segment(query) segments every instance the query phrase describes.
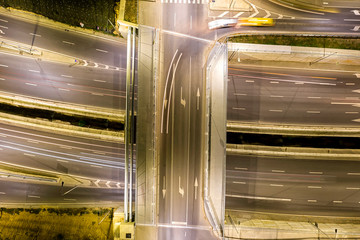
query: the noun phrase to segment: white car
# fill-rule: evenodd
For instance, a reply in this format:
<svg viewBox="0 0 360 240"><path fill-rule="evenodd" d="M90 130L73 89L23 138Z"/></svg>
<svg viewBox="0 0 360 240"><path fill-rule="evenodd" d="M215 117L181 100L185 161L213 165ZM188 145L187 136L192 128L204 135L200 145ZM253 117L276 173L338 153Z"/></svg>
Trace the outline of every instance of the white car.
<svg viewBox="0 0 360 240"><path fill-rule="evenodd" d="M234 27L238 23L238 19L216 19L218 20L214 20L208 23L208 26L210 30L215 29L221 28Z"/></svg>

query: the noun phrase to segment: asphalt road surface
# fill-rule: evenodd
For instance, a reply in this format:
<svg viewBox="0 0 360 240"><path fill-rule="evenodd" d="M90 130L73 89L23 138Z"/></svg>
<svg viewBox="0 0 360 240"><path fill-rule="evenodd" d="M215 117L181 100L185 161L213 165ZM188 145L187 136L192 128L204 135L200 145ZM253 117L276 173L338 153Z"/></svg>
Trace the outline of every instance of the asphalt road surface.
<svg viewBox="0 0 360 240"><path fill-rule="evenodd" d="M261 123L294 124L340 126L350 126L354 127L359 126L360 117L359 112L359 76L355 72L347 71L318 70L304 69L297 69L287 68L286 66L277 68L263 66L229 65L228 100L228 120L232 121Z"/></svg>
<svg viewBox="0 0 360 240"><path fill-rule="evenodd" d="M230 209L239 210L306 215L325 216L357 217L359 215L360 189L358 184L360 176L360 168L357 161L306 159L297 159L277 157L228 155L227 160L226 208Z"/></svg>
<svg viewBox="0 0 360 240"><path fill-rule="evenodd" d="M48 171L62 175L66 175L78 179L84 179L90 182L85 186L75 180L66 183L62 186L61 182L51 182L40 179L22 179L22 175L18 176L11 174L1 173L0 189L2 199L1 201L5 203L21 202L23 199L27 203L32 201L53 203L56 202L62 203L64 197L62 194L73 188L76 188L67 193L65 198L76 199L69 202L92 202L109 201L118 203L123 198L122 193L124 186L124 151L123 144L103 141L99 140L81 138L50 133L16 127L4 124L0 124L0 139L1 165L21 167L25 171L28 169L39 171ZM28 195L37 196L28 198ZM60 192L61 194L54 194Z"/></svg>

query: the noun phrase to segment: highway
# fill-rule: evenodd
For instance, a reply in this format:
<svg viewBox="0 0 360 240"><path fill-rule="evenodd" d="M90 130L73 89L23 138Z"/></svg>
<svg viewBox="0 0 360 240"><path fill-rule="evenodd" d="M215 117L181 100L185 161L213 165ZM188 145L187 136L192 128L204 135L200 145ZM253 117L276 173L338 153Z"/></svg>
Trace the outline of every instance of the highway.
<svg viewBox="0 0 360 240"><path fill-rule="evenodd" d="M227 178L226 209L261 212L282 213L304 215L348 217L357 217L358 213L360 194L359 182L360 174L360 168L357 161L353 161L317 159L285 158L280 157L227 155Z"/></svg>
<svg viewBox="0 0 360 240"><path fill-rule="evenodd" d="M70 66L66 64L46 61L38 61L35 59L26 57L19 55L12 55L0 52L0 87L1 91L57 101L115 109L125 109L125 69L96 69L92 67L76 66Z"/></svg>
<svg viewBox="0 0 360 240"><path fill-rule="evenodd" d="M207 223L204 217L201 195L202 179L202 139L204 120L204 106L203 85L205 61L204 56L213 40L232 32L311 32L356 33L357 21L344 21L357 17L348 9L343 9L341 13L319 15L280 9L284 16L271 28L260 28L222 29L210 32L207 28L207 19L211 18L206 1L188 2L171 2L158 0L156 7L162 9L161 58L160 78L157 87L159 95L156 101L158 115L156 121L159 176L160 195L157 204L160 209L157 221L163 226L158 234L164 239L176 232L186 237L188 226L194 226L193 236L211 239L211 234L206 227ZM256 122L312 123L323 124L355 125L357 109L346 101L358 101L354 92L356 85L345 85L357 79L348 73L329 74L325 72L306 73L295 70L278 70L262 68L263 72L249 67L233 66L229 69L229 119ZM270 167L257 158L248 160L248 165L233 164L231 155L228 160L227 197L227 208L263 211L267 208L295 213L304 205L308 213L316 210L318 214L350 214L356 204L356 194L350 197L356 187L350 184L357 180L356 176L344 175L351 170L325 171L327 166L332 166L329 162L319 161L310 168L307 160L298 160L294 166L302 166L294 171L288 163L292 159L279 160ZM6 126L2 126L1 134L7 137L0 144L3 161L31 167L64 172L93 179L95 194L87 199L88 189L74 189L65 198L85 201L120 201L118 183L122 184L122 156L118 144L51 134ZM1 66L1 90L70 102L115 108L123 106L124 85L115 81L125 75L122 70L99 70L94 67L71 67L54 63L46 63L8 55ZM25 22L1 15L4 38L63 53L95 63L114 67L125 68L124 44L93 37ZM48 191L59 198L46 196L38 185L14 183L14 189L23 189L9 201L39 201L65 202L64 196L54 193L61 191L61 186L47 187ZM272 6L267 11L260 1L256 9L264 8L246 14L253 17L266 16L270 10L275 12L278 7ZM334 199L334 193L340 189L348 198ZM3 196L11 196L11 190L5 188ZM327 190L319 199L315 194L323 190ZM301 177L300 182L292 182L293 176ZM282 200L260 200L259 197L274 198ZM108 190L106 184L114 186L114 191ZM331 104L333 100L348 104ZM19 60L23 63L21 69L17 68ZM327 189L326 184L337 182ZM237 157L236 161L243 161L244 157ZM287 170L292 176L283 176ZM65 185L67 191L74 187ZM263 175L271 179L265 181ZM255 177L247 172L254 172ZM317 210L312 205L319 206Z"/></svg>
<svg viewBox="0 0 360 240"><path fill-rule="evenodd" d="M126 64L126 42L120 38L105 38L86 33L71 31L64 31L69 29L63 27L63 25L39 23L39 19L35 20L30 17L26 18L22 17L11 17L3 12L0 15L0 23L2 32L1 37L6 39L36 47L67 55L73 56L80 59L86 60L89 62L124 68Z"/></svg>
<svg viewBox="0 0 360 240"><path fill-rule="evenodd" d="M4 172L0 182L2 195L1 201L5 203L14 203L26 199L26 203L31 202L35 203L39 201L43 202L56 203L67 202L62 194L75 187L77 188L72 190L64 197L74 202L98 202L101 206L101 201L119 203L122 198L121 193L124 187L123 179L124 163L124 153L123 144L92 139L88 139L43 132L4 124L0 124L0 148L1 156L0 163L3 169L23 168L24 171L31 170L54 174L60 176L59 182L51 182L40 179L25 181L15 176L8 176ZM37 196L42 197L31 197L28 200L28 195ZM64 181L64 187L60 186L62 181ZM63 179L70 179L69 182ZM84 185L85 182L89 183Z"/></svg>
<svg viewBox="0 0 360 240"><path fill-rule="evenodd" d="M359 126L360 115L359 114L359 75L351 71L339 71L315 69L299 69L288 67L280 67L253 66L237 64L229 66L228 99L228 120L232 121L261 123L292 124L340 126L348 126L355 127Z"/></svg>

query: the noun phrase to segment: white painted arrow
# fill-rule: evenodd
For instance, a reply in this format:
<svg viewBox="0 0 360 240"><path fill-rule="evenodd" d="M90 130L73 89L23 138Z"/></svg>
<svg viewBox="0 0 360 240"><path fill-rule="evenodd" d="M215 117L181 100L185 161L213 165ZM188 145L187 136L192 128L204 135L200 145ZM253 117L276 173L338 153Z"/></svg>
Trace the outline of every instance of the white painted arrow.
<svg viewBox="0 0 360 240"><path fill-rule="evenodd" d="M200 96L199 87L197 90L197 96L196 94L197 98L197 110L199 110Z"/></svg>
<svg viewBox="0 0 360 240"><path fill-rule="evenodd" d="M354 75L358 78L360 78L360 73L355 73Z"/></svg>
<svg viewBox="0 0 360 240"><path fill-rule="evenodd" d="M110 183L112 182L108 181L107 181L105 185L109 188L111 188Z"/></svg>
<svg viewBox="0 0 360 240"><path fill-rule="evenodd" d="M197 199L197 195L198 181L196 177L194 185L195 189L195 201Z"/></svg>
<svg viewBox="0 0 360 240"><path fill-rule="evenodd" d="M181 178L179 175L179 192L182 196L183 198L184 196L184 189L180 187L181 185Z"/></svg>
<svg viewBox="0 0 360 240"><path fill-rule="evenodd" d="M100 180L98 180L93 183L98 187L100 187L99 184Z"/></svg>
<svg viewBox="0 0 360 240"><path fill-rule="evenodd" d="M358 31L360 28L360 26L354 26L354 28L350 30L354 31Z"/></svg>
<svg viewBox="0 0 360 240"><path fill-rule="evenodd" d="M352 12L356 15L360 15L360 11L358 10L351 10L351 12Z"/></svg>
<svg viewBox="0 0 360 240"><path fill-rule="evenodd" d="M268 14L263 17L266 18L267 18L272 15L271 14L269 11L265 10L265 12Z"/></svg>
<svg viewBox="0 0 360 240"><path fill-rule="evenodd" d="M165 198L166 192L166 187L165 176L163 176L163 190L162 188L163 200Z"/></svg>
<svg viewBox="0 0 360 240"><path fill-rule="evenodd" d="M250 4L255 11L255 13L253 13L253 14L248 17L251 18L252 18L256 16L259 12L254 4Z"/></svg>
<svg viewBox="0 0 360 240"><path fill-rule="evenodd" d="M181 103L185 108L186 103L185 99L182 98L182 86L181 89Z"/></svg>

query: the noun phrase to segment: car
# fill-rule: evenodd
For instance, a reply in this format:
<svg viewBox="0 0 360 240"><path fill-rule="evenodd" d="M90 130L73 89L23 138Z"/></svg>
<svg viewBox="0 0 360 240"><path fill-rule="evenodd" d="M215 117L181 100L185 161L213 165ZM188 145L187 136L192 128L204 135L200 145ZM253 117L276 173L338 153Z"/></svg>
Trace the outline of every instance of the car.
<svg viewBox="0 0 360 240"><path fill-rule="evenodd" d="M208 26L210 30L215 29L223 28L234 27L238 24L238 19L232 18L228 18L230 19L217 19L212 21L208 23Z"/></svg>
<svg viewBox="0 0 360 240"><path fill-rule="evenodd" d="M274 20L271 18L243 18L238 20L238 26L274 26Z"/></svg>

